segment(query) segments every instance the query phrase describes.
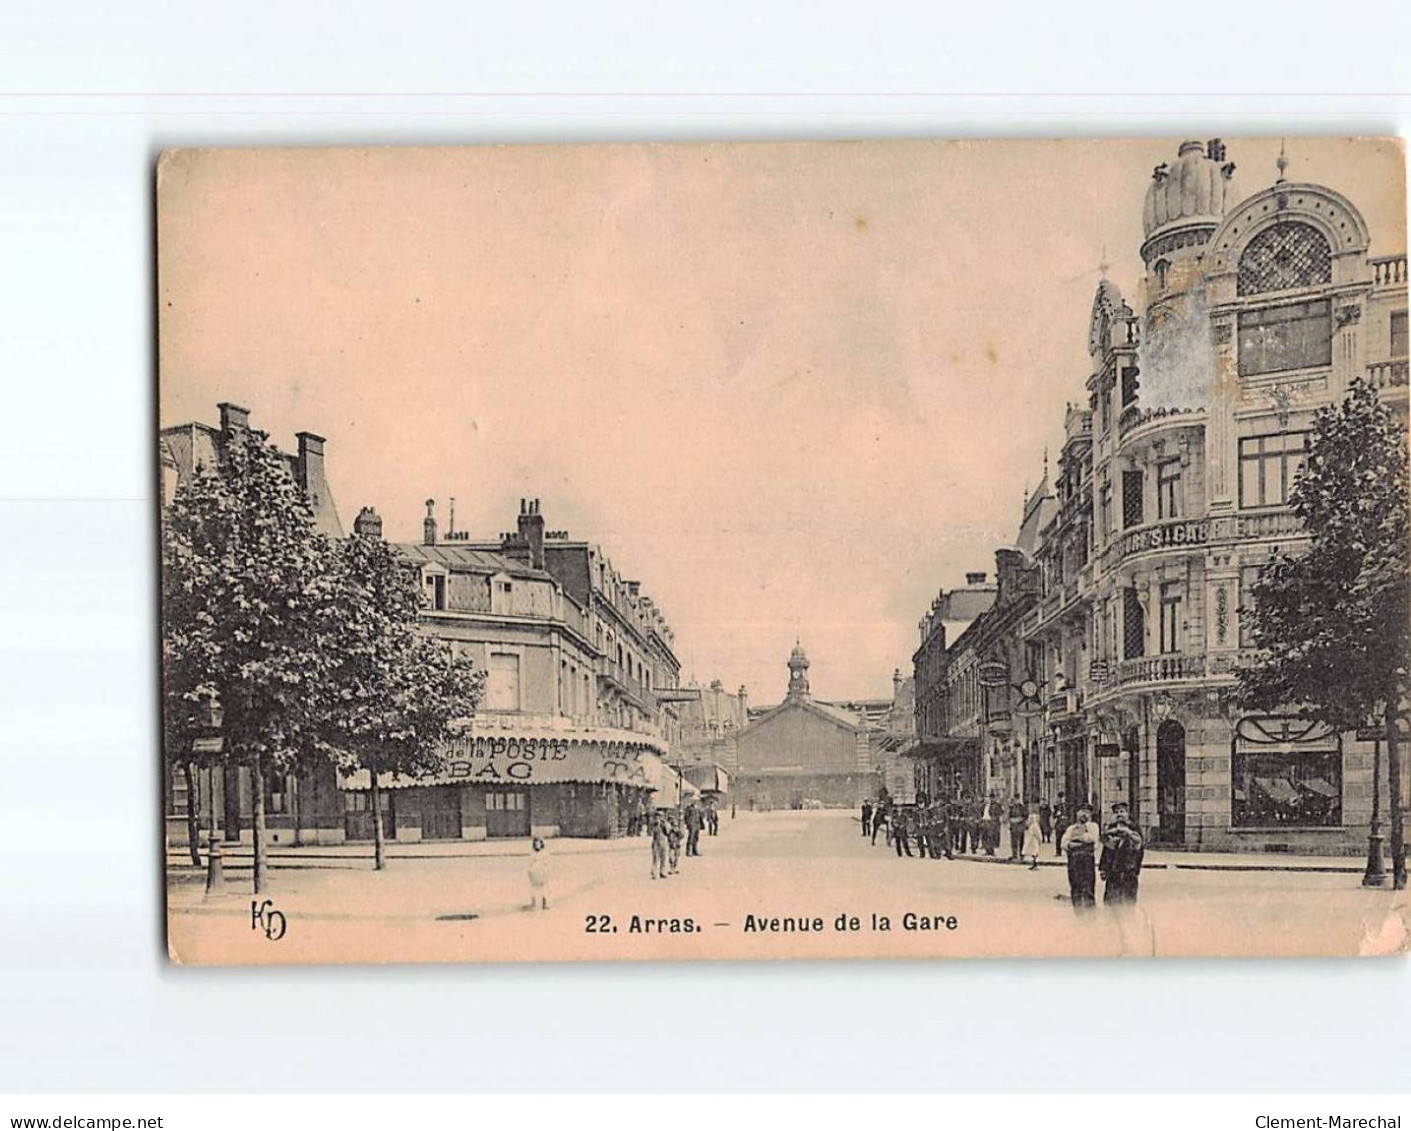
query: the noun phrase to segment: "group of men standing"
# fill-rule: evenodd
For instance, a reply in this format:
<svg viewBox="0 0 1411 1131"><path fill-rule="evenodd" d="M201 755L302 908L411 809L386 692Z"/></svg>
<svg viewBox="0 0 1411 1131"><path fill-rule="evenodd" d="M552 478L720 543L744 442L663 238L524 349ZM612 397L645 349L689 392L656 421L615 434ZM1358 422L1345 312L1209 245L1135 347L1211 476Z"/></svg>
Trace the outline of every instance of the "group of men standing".
<svg viewBox="0 0 1411 1131"><path fill-rule="evenodd" d="M719 815L715 805L708 802L691 801L679 809L653 809L644 816L645 828L651 838L652 861L651 878L655 879L678 873L683 842L687 856L700 856L699 840L703 830L710 836L717 836L719 831Z"/></svg>
<svg viewBox="0 0 1411 1131"><path fill-rule="evenodd" d="M864 802L862 808L862 833L875 844L878 833L884 831L886 841L894 845L899 856L912 856L913 841L921 851L921 855L935 858L970 852L995 856L1000 847L1002 826L1009 824L1012 858L1018 859L1029 812L1027 806L1016 796L1007 804L992 792L986 800L973 799L966 795L946 801L930 799L922 792L914 805L897 804L889 797Z"/></svg>
<svg viewBox="0 0 1411 1131"><path fill-rule="evenodd" d="M1037 867L1038 842L1053 840L1056 855L1066 858L1071 901L1078 912L1096 905L1096 876L1104 878L1104 904L1136 903L1145 842L1131 817L1128 803L1119 801L1112 806L1112 819L1105 831L1093 819L1093 807L1084 801L1077 806L1074 820L1067 824L1063 801L1039 806L1031 824L1030 808L1016 796L1006 804L993 793L982 802L963 795L949 801L933 801L921 793L914 805L897 804L889 797L864 801L861 810L862 834L874 844L880 831L899 857L948 858L967 853L995 856L999 848L1002 825L1008 824L1010 859L1018 863L1028 853Z"/></svg>
<svg viewBox="0 0 1411 1131"><path fill-rule="evenodd" d="M1120 801L1112 806L1113 817L1106 830L1102 830L1094 820L1091 806L1083 802L1077 807L1076 819L1063 833L1059 842L1059 852L1066 856L1071 903L1079 913L1096 905L1096 878L1099 873L1104 881L1103 901L1105 905L1134 904L1137 899L1140 873L1144 856L1144 839L1132 821L1128 804Z"/></svg>

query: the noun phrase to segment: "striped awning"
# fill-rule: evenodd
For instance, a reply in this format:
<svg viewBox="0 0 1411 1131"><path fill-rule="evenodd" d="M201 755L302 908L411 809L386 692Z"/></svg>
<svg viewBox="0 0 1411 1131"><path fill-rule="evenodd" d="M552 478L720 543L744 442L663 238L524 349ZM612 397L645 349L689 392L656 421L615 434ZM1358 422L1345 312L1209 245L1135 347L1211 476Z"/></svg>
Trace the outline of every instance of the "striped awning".
<svg viewBox="0 0 1411 1131"><path fill-rule="evenodd" d="M393 773L378 776L381 788L396 789L417 786L582 783L617 783L655 791L662 786L662 743L648 736L618 730L583 731L475 730L453 740L445 749L445 761L440 771L415 778ZM339 788L352 791L368 790L372 784L368 770L339 774Z"/></svg>

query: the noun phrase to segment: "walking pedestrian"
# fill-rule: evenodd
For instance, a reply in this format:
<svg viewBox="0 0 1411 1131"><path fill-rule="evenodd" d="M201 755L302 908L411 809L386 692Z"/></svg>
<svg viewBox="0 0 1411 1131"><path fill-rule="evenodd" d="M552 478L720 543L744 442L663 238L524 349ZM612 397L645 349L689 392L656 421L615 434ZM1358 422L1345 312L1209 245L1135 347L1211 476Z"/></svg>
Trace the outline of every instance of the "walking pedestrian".
<svg viewBox="0 0 1411 1131"><path fill-rule="evenodd" d="M910 833L910 815L906 807L898 807L893 812L890 825L890 835L898 857L902 856L904 850L905 856L909 857L913 855L909 839Z"/></svg>
<svg viewBox="0 0 1411 1131"><path fill-rule="evenodd" d="M861 824L862 834L864 838L869 836L871 829L871 824L873 813L873 807L870 800L864 800L861 807Z"/></svg>
<svg viewBox="0 0 1411 1131"><path fill-rule="evenodd" d="M920 859L926 859L929 854L930 833L928 808L918 803L914 811L915 817L914 827L915 845Z"/></svg>
<svg viewBox="0 0 1411 1131"><path fill-rule="evenodd" d="M1052 807L1047 800L1042 800L1039 806L1038 813L1042 843L1048 843L1052 834L1053 823L1052 825L1053 813Z"/></svg>
<svg viewBox="0 0 1411 1131"><path fill-rule="evenodd" d="M1067 827L1066 822L1067 816L1061 795L1053 806L1052 815L1053 843L1055 850L1055 856L1062 857L1061 838Z"/></svg>
<svg viewBox="0 0 1411 1131"><path fill-rule="evenodd" d="M680 855L683 837L683 831L680 815L673 812L666 817L666 831L669 874L677 874L679 870Z"/></svg>
<svg viewBox="0 0 1411 1131"><path fill-rule="evenodd" d="M875 847L878 831L882 829L888 830L884 836L884 844L890 843L890 815L888 803L881 801L874 812L871 834L871 842Z"/></svg>
<svg viewBox="0 0 1411 1131"><path fill-rule="evenodd" d="M529 910L548 910L549 886L551 875L547 843L543 838L534 837L531 842L531 853L528 873L531 895Z"/></svg>
<svg viewBox="0 0 1411 1131"><path fill-rule="evenodd" d="M1002 818L1003 804L992 790L986 808L985 837L985 851L988 856L995 856L1000 842L1000 829Z"/></svg>
<svg viewBox="0 0 1411 1131"><path fill-rule="evenodd" d="M713 837L718 835L719 827L719 813L716 805L713 803L707 807L707 818L709 835Z"/></svg>
<svg viewBox="0 0 1411 1131"><path fill-rule="evenodd" d="M1139 877L1144 855L1144 841L1139 831L1130 820L1129 806L1124 801L1113 804L1113 819L1102 838L1102 853L1097 865L1104 881L1103 904L1133 904L1137 901Z"/></svg>
<svg viewBox="0 0 1411 1131"><path fill-rule="evenodd" d="M700 809L696 804L692 803L685 808L684 815L684 821L686 833L686 852L688 856L699 856L699 837L704 823Z"/></svg>
<svg viewBox="0 0 1411 1131"><path fill-rule="evenodd" d="M1030 870L1037 870L1039 866L1038 859L1041 849L1042 839L1042 828L1040 818L1037 813L1030 813L1025 824L1023 833L1022 856L1031 859Z"/></svg>
<svg viewBox="0 0 1411 1131"><path fill-rule="evenodd" d="M1066 858L1071 900L1075 910L1081 912L1095 906L1095 888L1096 880L1095 855L1100 838L1100 829L1092 819L1091 807L1084 802L1078 806L1076 819L1061 836L1060 847Z"/></svg>
<svg viewBox="0 0 1411 1131"><path fill-rule="evenodd" d="M1013 862L1017 863L1021 862L1022 846L1024 831L1028 815L1027 808L1017 795L1014 794L1008 808L1008 821L1010 845L1010 857Z"/></svg>
<svg viewBox="0 0 1411 1131"><path fill-rule="evenodd" d="M665 817L658 811L648 816L648 829L651 839L651 852L652 860L651 879L664 878L667 873L668 839Z"/></svg>

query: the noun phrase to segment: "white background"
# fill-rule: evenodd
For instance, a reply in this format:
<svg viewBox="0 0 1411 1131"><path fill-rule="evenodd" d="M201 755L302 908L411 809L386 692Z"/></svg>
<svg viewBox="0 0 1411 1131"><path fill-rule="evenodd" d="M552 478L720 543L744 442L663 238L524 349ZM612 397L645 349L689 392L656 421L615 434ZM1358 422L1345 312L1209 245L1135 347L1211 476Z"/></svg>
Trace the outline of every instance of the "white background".
<svg viewBox="0 0 1411 1131"><path fill-rule="evenodd" d="M162 944L155 690L151 169L155 152L168 145L947 136L1406 133L1410 111L1406 3L1163 4L915 4L398 4L337 6L286 1L233 6L22 3L0 12L0 674L0 1090L39 1091L606 1089L828 1089L1380 1091L1405 1086L1411 968L1406 961L752 965L183 970L166 965Z"/></svg>

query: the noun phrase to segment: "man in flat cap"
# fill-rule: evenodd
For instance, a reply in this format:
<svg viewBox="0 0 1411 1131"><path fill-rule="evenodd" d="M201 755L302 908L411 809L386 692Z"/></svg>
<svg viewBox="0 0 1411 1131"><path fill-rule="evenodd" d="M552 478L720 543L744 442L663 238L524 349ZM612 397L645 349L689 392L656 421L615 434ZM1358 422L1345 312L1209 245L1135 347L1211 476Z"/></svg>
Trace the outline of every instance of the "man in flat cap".
<svg viewBox="0 0 1411 1131"><path fill-rule="evenodd" d="M1097 867L1104 880L1104 904L1133 904L1137 901L1139 877L1144 855L1144 840L1130 817L1128 803L1119 801L1112 806L1112 819L1102 838L1102 853Z"/></svg>
<svg viewBox="0 0 1411 1131"><path fill-rule="evenodd" d="M1066 857L1071 900L1075 910L1080 912L1095 906L1095 856L1101 836L1100 828L1092 819L1092 807L1084 801L1077 808L1076 819L1063 834L1059 847Z"/></svg>

